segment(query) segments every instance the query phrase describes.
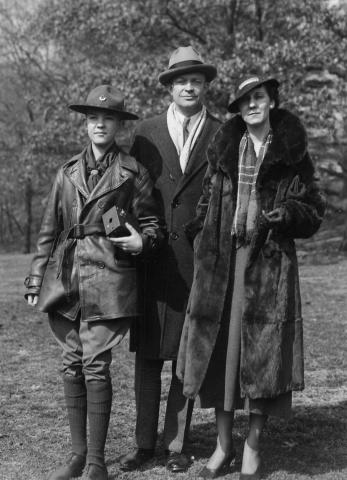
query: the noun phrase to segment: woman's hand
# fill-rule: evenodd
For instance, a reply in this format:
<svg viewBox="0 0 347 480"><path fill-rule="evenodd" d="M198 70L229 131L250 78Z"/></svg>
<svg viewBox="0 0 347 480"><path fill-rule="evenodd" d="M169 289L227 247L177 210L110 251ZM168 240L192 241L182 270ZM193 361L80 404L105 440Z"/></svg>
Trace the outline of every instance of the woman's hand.
<svg viewBox="0 0 347 480"><path fill-rule="evenodd" d="M262 211L262 213L264 217L271 226L276 226L284 223L285 221L285 212L284 208L279 207L269 212Z"/></svg>
<svg viewBox="0 0 347 480"><path fill-rule="evenodd" d="M143 246L143 241L141 236L129 223L125 223L125 225L130 232L130 235L128 236L116 238L112 237L108 237L110 241L125 252L133 254L137 254L141 253Z"/></svg>
<svg viewBox="0 0 347 480"><path fill-rule="evenodd" d="M36 294L28 294L27 299L27 301L28 305L32 306L36 306L36 305L38 301L38 295Z"/></svg>

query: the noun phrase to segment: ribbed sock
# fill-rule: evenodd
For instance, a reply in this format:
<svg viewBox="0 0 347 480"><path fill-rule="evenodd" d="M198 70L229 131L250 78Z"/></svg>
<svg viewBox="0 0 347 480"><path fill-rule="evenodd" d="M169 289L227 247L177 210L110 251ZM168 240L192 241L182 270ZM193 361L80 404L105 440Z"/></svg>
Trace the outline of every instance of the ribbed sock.
<svg viewBox="0 0 347 480"><path fill-rule="evenodd" d="M112 400L112 386L110 380L102 381L91 380L87 382L87 405L89 424L89 438L87 463L93 463L102 466L105 464L104 456L104 452L110 416Z"/></svg>
<svg viewBox="0 0 347 480"><path fill-rule="evenodd" d="M68 375L64 375L64 385L65 401L67 410L71 436L73 453L80 455L85 456L87 452L86 430L87 412L87 394L84 376L80 376L76 377Z"/></svg>

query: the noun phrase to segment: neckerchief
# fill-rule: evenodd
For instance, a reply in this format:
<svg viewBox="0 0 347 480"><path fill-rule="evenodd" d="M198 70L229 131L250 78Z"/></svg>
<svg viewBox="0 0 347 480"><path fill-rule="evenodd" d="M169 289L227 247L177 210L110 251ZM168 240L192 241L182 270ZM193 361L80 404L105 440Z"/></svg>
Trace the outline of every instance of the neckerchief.
<svg viewBox="0 0 347 480"><path fill-rule="evenodd" d="M240 141L239 150L238 187L236 208L232 230L232 234L237 236L239 243L249 243L252 237L255 227L258 211L258 205L256 195L256 183L259 170L272 139L272 132L270 131L263 141L257 158L253 143L249 136L247 130Z"/></svg>
<svg viewBox="0 0 347 480"><path fill-rule="evenodd" d="M117 156L119 152L119 148L114 142L105 153L96 162L92 148L92 144L88 145L82 154L85 161L87 180L87 184L90 192L93 190L102 177L106 170L111 164Z"/></svg>

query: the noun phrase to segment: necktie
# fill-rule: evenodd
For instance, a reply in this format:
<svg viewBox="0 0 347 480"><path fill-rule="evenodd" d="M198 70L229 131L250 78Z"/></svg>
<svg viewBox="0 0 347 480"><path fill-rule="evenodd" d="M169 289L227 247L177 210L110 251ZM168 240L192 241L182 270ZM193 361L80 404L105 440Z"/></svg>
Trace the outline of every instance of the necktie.
<svg viewBox="0 0 347 480"><path fill-rule="evenodd" d="M185 118L183 122L183 147L189 135L188 124L189 126L190 118Z"/></svg>

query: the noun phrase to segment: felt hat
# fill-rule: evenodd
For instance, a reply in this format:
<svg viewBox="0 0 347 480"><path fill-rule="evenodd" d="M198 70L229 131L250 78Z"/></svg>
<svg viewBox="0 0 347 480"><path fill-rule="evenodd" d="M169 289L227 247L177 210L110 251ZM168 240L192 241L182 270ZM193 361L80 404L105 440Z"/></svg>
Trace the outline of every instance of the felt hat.
<svg viewBox="0 0 347 480"><path fill-rule="evenodd" d="M161 73L160 73L158 78L160 83L167 85L173 78L184 74L196 72L204 74L207 82L213 81L217 74L217 69L212 65L204 63L204 62L200 54L191 46L179 47L173 52L169 60L168 69Z"/></svg>
<svg viewBox="0 0 347 480"><path fill-rule="evenodd" d="M237 113L239 111L238 104L239 101L242 97L255 88L260 86L264 84L268 84L278 88L279 82L275 78L271 77L263 77L256 75L250 75L241 80L237 86L235 90L234 97L233 101L228 105L228 111L233 113Z"/></svg>
<svg viewBox="0 0 347 480"><path fill-rule="evenodd" d="M134 120L139 118L138 116L125 110L125 103L123 94L121 92L110 85L100 85L92 90L88 95L85 103L79 104L69 104L70 109L80 113L86 114L90 112L90 110L104 110L116 113L119 118L126 120Z"/></svg>

